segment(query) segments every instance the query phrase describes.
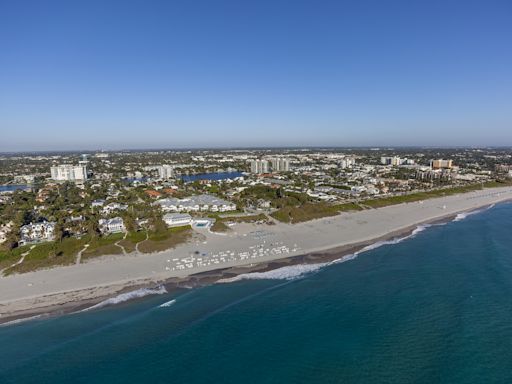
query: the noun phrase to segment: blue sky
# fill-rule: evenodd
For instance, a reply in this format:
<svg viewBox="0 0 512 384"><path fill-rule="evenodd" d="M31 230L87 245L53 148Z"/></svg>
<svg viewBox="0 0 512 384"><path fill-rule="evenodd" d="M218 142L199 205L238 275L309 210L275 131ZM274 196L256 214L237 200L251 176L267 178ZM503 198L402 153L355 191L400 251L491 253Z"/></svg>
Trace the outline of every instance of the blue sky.
<svg viewBox="0 0 512 384"><path fill-rule="evenodd" d="M512 145L512 1L411 1L277 1L104 1L0 1L0 151L33 150L253 146Z"/></svg>

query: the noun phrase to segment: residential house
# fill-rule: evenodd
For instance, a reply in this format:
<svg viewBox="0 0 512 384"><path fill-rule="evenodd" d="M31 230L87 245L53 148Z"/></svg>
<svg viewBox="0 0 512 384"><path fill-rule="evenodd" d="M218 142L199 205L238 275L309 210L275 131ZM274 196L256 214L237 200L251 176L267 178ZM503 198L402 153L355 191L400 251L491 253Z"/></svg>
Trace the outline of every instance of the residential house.
<svg viewBox="0 0 512 384"><path fill-rule="evenodd" d="M99 225L100 231L104 234L110 234L114 233L125 232L126 230L123 219L120 217L114 217L116 218L106 219L100 219L99 221Z"/></svg>
<svg viewBox="0 0 512 384"><path fill-rule="evenodd" d="M103 199L98 199L93 201L92 200L91 207L94 208L100 207L104 206L104 205L106 201Z"/></svg>
<svg viewBox="0 0 512 384"><path fill-rule="evenodd" d="M128 205L122 204L116 202L112 202L103 207L102 211L101 212L106 215L111 214L116 211L123 211L127 209L128 207Z"/></svg>
<svg viewBox="0 0 512 384"><path fill-rule="evenodd" d="M55 233L55 222L51 222L43 221L45 222L32 223L25 225L20 228L20 236L21 238L19 242L20 246L28 244L37 243L46 241L50 241L54 240Z"/></svg>

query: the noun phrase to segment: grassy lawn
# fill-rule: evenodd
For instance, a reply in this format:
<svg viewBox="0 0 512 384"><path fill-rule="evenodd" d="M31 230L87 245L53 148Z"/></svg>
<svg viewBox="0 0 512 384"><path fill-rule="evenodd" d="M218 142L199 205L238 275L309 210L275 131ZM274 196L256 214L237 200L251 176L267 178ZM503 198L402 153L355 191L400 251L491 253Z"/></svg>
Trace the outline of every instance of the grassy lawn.
<svg viewBox="0 0 512 384"><path fill-rule="evenodd" d="M229 231L229 227L220 219L217 219L214 223L210 228L211 231L216 232L224 232Z"/></svg>
<svg viewBox="0 0 512 384"><path fill-rule="evenodd" d="M122 254L122 249L114 244L114 243L120 240L124 237L124 233L116 233L110 235L91 240L89 247L83 252L82 256L82 260L85 260L100 256Z"/></svg>
<svg viewBox="0 0 512 384"><path fill-rule="evenodd" d="M463 186L440 190L421 192L400 196L395 196L380 198L369 200L364 201L363 204L370 207L375 208L404 203L413 202L424 200L432 198L440 197L452 195L474 191L482 189L482 184L477 185Z"/></svg>
<svg viewBox="0 0 512 384"><path fill-rule="evenodd" d="M272 217L282 222L291 223L297 223L325 217L334 216L344 211L355 211L363 209L359 205L352 203L333 205L322 202L318 203L308 203L310 202L297 206L290 206L284 207L273 213Z"/></svg>
<svg viewBox="0 0 512 384"><path fill-rule="evenodd" d="M190 226L183 226L181 227L175 227L169 228L166 232L160 233L150 233L148 240L144 241L139 244L139 251L143 253L149 253L158 252L170 249L175 247L188 241L192 235L193 232Z"/></svg>
<svg viewBox="0 0 512 384"><path fill-rule="evenodd" d="M503 187L512 185L512 182L506 182L491 181L481 184L476 184L470 185L430 191L414 193L408 195L379 198L364 201L362 204L375 208L403 203L414 202L433 198L453 195L480 190L487 188Z"/></svg>
<svg viewBox="0 0 512 384"><path fill-rule="evenodd" d="M243 216L231 217L226 217L222 219L224 221L240 223L250 223L258 221L266 221L269 219L268 218L265 214L261 213L262 214L252 215Z"/></svg>
<svg viewBox="0 0 512 384"><path fill-rule="evenodd" d="M139 231L137 232L131 232L127 235L126 239L120 241L119 244L124 247L127 253L135 252L136 248L136 244L146 239L146 232L144 231Z"/></svg>
<svg viewBox="0 0 512 384"><path fill-rule="evenodd" d="M31 250L22 263L5 271L5 274L17 273L21 273L62 265L69 265L75 262L76 255L81 248L89 241L89 237L85 236L80 239L72 237L63 239L61 243L55 242L49 242L38 244ZM21 254L30 248L30 246L24 246L25 251L19 251L16 253Z"/></svg>
<svg viewBox="0 0 512 384"><path fill-rule="evenodd" d="M265 214L261 213L262 214L241 216L225 217L214 216L216 220L214 224L209 228L214 232L225 232L229 230L229 226L226 225L227 222L242 223L251 223L259 221L268 221L268 217Z"/></svg>
<svg viewBox="0 0 512 384"><path fill-rule="evenodd" d="M504 181L489 181L484 183L484 188L491 188L508 186L512 186L512 180L508 179L510 180Z"/></svg>
<svg viewBox="0 0 512 384"><path fill-rule="evenodd" d="M363 208L359 205L355 203L345 203L343 204L339 204L335 205L335 209L336 208L338 212L357 211L363 210Z"/></svg>
<svg viewBox="0 0 512 384"><path fill-rule="evenodd" d="M21 256L21 254L29 250L31 246L27 245L26 246L18 247L13 249L9 251L3 250L0 251L0 270L6 268L10 266L19 260Z"/></svg>
<svg viewBox="0 0 512 384"><path fill-rule="evenodd" d="M219 215L226 216L235 216L239 215L244 214L244 211L240 210L234 210L236 211L219 212L215 214L211 215L213 216L217 216Z"/></svg>

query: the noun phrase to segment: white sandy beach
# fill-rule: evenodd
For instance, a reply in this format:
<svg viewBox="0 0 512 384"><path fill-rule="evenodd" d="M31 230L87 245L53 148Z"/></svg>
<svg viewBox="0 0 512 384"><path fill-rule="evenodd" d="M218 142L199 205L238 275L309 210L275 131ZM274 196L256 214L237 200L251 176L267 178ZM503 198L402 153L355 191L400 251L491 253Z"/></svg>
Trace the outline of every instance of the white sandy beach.
<svg viewBox="0 0 512 384"><path fill-rule="evenodd" d="M233 231L226 235L211 233L204 229L196 229L204 235L205 240L182 245L175 249L151 255L134 254L126 256L105 257L83 264L56 268L0 278L0 319L17 312L61 304L72 301L86 300L114 294L124 287L162 281L172 277L183 277L196 273L218 269L264 262L365 242L380 238L392 233L405 230L419 224L512 199L512 187L503 187L387 207L343 214L336 216L294 225L283 224L271 225L239 224L233 227Z"/></svg>

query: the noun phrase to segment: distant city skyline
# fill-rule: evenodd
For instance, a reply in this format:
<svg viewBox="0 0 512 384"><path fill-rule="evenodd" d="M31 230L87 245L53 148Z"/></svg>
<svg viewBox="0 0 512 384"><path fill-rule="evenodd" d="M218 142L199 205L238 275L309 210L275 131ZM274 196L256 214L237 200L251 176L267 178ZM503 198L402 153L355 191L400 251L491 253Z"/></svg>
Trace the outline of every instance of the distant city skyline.
<svg viewBox="0 0 512 384"><path fill-rule="evenodd" d="M512 146L512 4L508 1L365 1L361 2L323 1L195 2L139 1L107 2L94 0L86 2L44 1L4 2L0 4L0 108L0 152L121 149L260 147L291 147Z"/></svg>

